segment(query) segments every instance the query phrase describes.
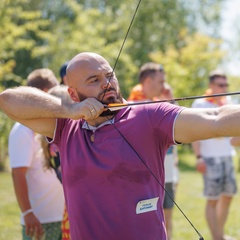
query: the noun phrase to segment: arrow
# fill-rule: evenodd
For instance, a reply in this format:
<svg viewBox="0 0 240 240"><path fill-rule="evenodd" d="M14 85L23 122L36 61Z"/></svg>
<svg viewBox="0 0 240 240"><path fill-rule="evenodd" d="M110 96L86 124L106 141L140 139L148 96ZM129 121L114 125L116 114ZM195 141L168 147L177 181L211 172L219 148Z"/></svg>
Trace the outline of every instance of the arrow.
<svg viewBox="0 0 240 240"><path fill-rule="evenodd" d="M194 99L209 98L225 96L238 95L240 94L240 92L231 92L229 93L225 93L208 95L196 96L183 97L170 99L166 99L153 101L141 101L137 102L121 103L112 103L105 106L105 108L107 108L111 111L116 111L126 107L131 106L139 105L156 103L167 102L173 103L177 101L194 100Z"/></svg>

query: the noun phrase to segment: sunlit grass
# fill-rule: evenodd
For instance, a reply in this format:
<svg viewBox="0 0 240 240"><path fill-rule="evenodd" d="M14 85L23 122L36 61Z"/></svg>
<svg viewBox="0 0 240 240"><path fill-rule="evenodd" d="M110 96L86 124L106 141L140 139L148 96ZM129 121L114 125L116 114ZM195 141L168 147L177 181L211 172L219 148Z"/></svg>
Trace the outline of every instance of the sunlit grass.
<svg viewBox="0 0 240 240"><path fill-rule="evenodd" d="M208 228L205 219L204 213L205 203L205 199L202 195L202 178L200 174L196 172L194 167L195 163L195 157L190 153L185 154L180 154L180 162L179 166L180 172L180 178L176 193L176 202L192 223L204 238L206 240L211 240ZM14 193L12 184L11 175L9 172L0 173L0 240L21 240L21 230L19 216L20 211L19 210ZM174 206L173 219L173 236L172 240L195 240L199 239L198 235L177 208ZM240 239L240 230L239 225L240 213L240 209L239 205L240 201L240 195L238 192L233 200L230 211L229 217L226 226L226 234L233 236L237 239ZM237 157L235 160L236 169L237 171L239 165ZM240 181L240 174L237 173L238 184Z"/></svg>
<svg viewBox="0 0 240 240"><path fill-rule="evenodd" d="M0 175L0 240L20 240L21 238L21 231L19 215L20 213L16 200L14 192L12 183L11 174L8 172L1 172Z"/></svg>
<svg viewBox="0 0 240 240"><path fill-rule="evenodd" d="M201 234L205 240L212 240L207 225L205 218L205 203L206 201L202 194L203 184L202 177L199 173L194 170L195 162L196 160L192 154L185 154L180 156L180 162L179 166L180 170L180 177L179 182L176 193L176 203L180 206L182 210L190 220L194 226ZM173 222L173 239L181 240L190 239L199 239L198 235L180 212L176 207L174 207ZM226 234L233 236L237 239L240 239L240 230L239 226L240 210L239 206L240 200L240 195L238 192L233 199L225 229ZM239 165L239 161L237 157L234 160L238 184L240 181L240 175L237 171Z"/></svg>

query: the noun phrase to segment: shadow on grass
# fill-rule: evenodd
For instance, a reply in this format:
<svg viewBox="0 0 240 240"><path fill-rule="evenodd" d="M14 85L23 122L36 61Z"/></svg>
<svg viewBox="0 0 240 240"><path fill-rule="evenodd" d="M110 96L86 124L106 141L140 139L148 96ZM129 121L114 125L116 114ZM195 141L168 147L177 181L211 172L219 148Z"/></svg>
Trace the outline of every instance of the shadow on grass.
<svg viewBox="0 0 240 240"><path fill-rule="evenodd" d="M181 161L181 160L180 158L178 165L179 171L184 172L192 171L192 172L196 171L195 165L194 167L193 165L188 163L189 162Z"/></svg>

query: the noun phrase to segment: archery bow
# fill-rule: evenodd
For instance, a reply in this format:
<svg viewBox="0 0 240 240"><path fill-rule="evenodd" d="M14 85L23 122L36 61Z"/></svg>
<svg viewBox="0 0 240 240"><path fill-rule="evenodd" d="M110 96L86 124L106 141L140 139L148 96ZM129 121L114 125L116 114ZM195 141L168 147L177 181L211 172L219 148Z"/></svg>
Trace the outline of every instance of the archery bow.
<svg viewBox="0 0 240 240"><path fill-rule="evenodd" d="M114 104L109 104L104 107L109 109L107 110L109 111L116 111L128 106L153 103L168 102L172 102L186 100L190 100L202 98L215 97L231 95L235 95L240 94L240 92L234 92L232 93L217 94L211 95L199 96L195 96L176 98L168 100L160 100L152 102L136 102L132 103ZM124 136L107 115L106 114L106 118L110 121L112 125L119 133L135 153L148 170L160 186L164 189L165 193L169 196L175 205L189 223L198 235L199 236L199 240L205 240L186 215L178 205L172 198L165 188L154 174L152 171L141 157ZM123 48L132 25L139 7L141 2L141 0L139 0L133 16L132 18L126 34L115 63L113 68L112 75L112 77L117 64ZM110 78L105 91L103 95L102 100L103 100L107 90L108 86L109 85L112 78L111 76Z"/></svg>

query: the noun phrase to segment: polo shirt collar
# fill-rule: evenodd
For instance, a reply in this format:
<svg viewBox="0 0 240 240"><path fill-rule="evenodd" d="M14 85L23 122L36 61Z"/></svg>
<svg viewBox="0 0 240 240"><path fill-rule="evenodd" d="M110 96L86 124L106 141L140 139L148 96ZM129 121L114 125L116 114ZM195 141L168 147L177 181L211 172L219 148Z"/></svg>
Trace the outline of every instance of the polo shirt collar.
<svg viewBox="0 0 240 240"><path fill-rule="evenodd" d="M118 112L115 116L115 117L104 122L97 127L89 125L85 120L83 124L82 126L82 129L85 129L94 131L98 129L99 128L104 127L102 126L113 124L121 119L124 115L130 111L131 107L127 107L127 108L122 109L118 111Z"/></svg>

